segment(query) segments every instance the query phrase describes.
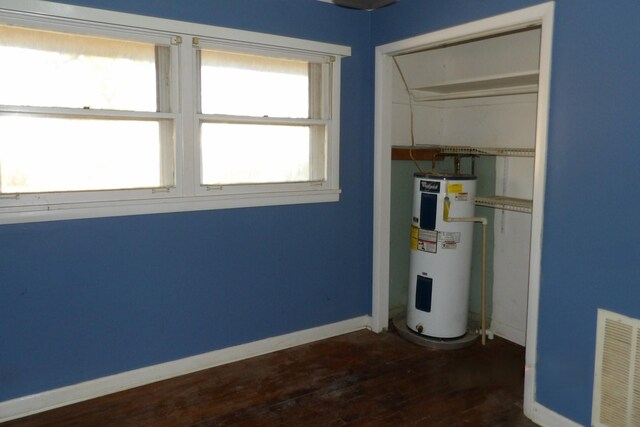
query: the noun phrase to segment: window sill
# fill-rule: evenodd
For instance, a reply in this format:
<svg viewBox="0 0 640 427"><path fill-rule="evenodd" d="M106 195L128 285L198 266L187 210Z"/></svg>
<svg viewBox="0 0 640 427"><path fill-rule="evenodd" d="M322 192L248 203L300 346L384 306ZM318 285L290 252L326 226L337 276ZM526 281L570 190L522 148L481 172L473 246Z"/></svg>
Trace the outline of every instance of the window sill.
<svg viewBox="0 0 640 427"><path fill-rule="evenodd" d="M165 199L119 201L62 204L15 207L0 207L0 224L9 224L92 218L182 212L268 206L334 202L339 201L341 190L315 190L313 191L297 191L274 193L252 194L242 194L169 198Z"/></svg>

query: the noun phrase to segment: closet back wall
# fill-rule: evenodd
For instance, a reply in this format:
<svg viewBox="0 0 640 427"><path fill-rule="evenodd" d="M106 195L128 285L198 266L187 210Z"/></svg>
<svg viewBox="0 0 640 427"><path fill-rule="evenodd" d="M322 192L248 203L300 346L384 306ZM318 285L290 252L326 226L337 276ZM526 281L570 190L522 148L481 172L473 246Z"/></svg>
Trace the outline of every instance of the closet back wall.
<svg viewBox="0 0 640 427"><path fill-rule="evenodd" d="M193 0L186 2L171 0L68 0L64 3L283 35L352 46L352 55L342 63L342 101L340 202L52 222L0 226L0 401L269 337L370 314L371 288L371 210L373 76L369 14L310 0Z"/></svg>

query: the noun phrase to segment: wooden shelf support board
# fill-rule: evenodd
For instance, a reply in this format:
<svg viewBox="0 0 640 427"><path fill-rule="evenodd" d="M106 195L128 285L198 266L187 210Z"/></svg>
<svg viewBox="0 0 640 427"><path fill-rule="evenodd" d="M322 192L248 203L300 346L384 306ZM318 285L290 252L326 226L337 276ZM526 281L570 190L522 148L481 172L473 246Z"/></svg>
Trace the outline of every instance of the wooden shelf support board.
<svg viewBox="0 0 640 427"><path fill-rule="evenodd" d="M422 147L400 146L392 146L392 160L409 160L426 161L441 160L442 158L437 158L440 154L441 151L439 147L431 146L433 147Z"/></svg>

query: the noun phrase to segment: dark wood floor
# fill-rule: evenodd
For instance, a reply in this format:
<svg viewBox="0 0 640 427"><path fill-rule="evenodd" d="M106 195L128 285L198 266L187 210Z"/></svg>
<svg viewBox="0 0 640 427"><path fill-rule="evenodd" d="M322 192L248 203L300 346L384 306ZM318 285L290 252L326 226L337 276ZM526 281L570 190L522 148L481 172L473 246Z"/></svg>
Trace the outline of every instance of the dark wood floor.
<svg viewBox="0 0 640 427"><path fill-rule="evenodd" d="M2 427L35 426L338 426L346 425L363 426L535 426L522 413L524 348L497 338L483 348L478 344L466 349L450 351L430 350L405 341L394 333L375 334L367 330L353 333L168 380L4 423Z"/></svg>

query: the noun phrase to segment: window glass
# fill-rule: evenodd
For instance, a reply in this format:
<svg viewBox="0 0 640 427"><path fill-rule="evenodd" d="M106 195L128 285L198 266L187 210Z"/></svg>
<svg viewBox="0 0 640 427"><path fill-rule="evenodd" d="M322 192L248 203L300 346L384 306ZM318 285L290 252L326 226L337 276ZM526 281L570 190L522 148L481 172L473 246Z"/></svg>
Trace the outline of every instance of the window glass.
<svg viewBox="0 0 640 427"><path fill-rule="evenodd" d="M0 69L0 105L79 108L142 111L156 111L158 103L156 92L156 46L152 44L70 34L0 25L0 55L2 62Z"/></svg>
<svg viewBox="0 0 640 427"><path fill-rule="evenodd" d="M202 184L211 185L254 183L301 182L310 180L311 131L309 126L287 126L213 123L204 123L201 130L202 136Z"/></svg>
<svg viewBox="0 0 640 427"><path fill-rule="evenodd" d="M0 193L20 193L138 188L158 187L163 185L160 165L161 149L159 142L159 123L152 121L138 121L40 118L0 116Z"/></svg>
<svg viewBox="0 0 640 427"><path fill-rule="evenodd" d="M310 64L304 61L208 50L201 50L201 66L200 73L201 91L201 108L203 113L263 117L277 117L308 118L313 105L321 101L319 95L314 99L310 99Z"/></svg>

